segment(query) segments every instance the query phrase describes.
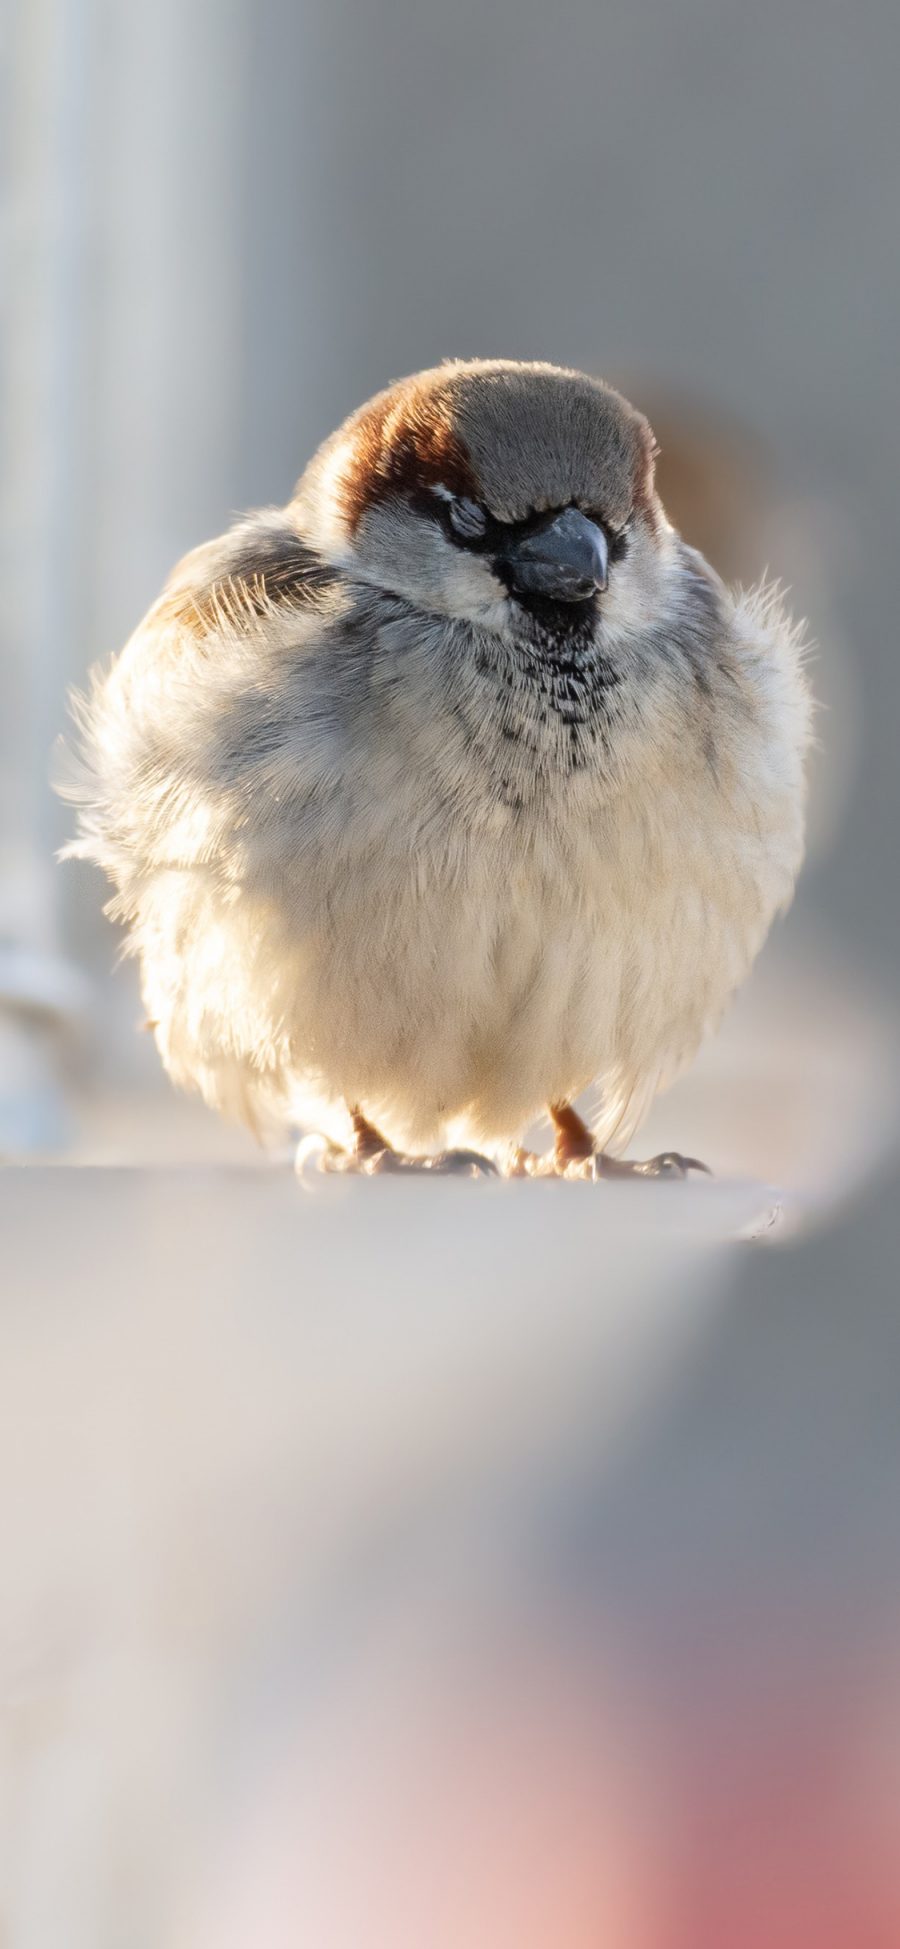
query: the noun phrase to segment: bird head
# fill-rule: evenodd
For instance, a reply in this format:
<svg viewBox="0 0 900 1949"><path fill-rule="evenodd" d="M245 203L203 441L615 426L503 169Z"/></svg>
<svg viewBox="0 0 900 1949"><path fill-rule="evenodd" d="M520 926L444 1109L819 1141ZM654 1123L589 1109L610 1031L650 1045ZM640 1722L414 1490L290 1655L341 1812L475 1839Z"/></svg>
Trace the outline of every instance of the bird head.
<svg viewBox="0 0 900 1949"><path fill-rule="evenodd" d="M397 383L355 412L317 454L299 483L296 500L299 523L324 558L365 583L373 584L429 612L503 630L563 636L594 630L598 622L647 618L668 526L654 488L654 439L648 423L623 397L599 380L544 364L475 361L449 363Z"/></svg>

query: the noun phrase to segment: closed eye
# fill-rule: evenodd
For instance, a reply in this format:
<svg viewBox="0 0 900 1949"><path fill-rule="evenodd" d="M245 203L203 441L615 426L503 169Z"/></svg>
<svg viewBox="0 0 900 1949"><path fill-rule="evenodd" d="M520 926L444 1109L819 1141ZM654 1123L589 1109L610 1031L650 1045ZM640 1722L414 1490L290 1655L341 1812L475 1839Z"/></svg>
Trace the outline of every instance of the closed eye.
<svg viewBox="0 0 900 1949"><path fill-rule="evenodd" d="M488 514L477 502L463 498L454 498L448 505L448 516L451 528L458 539L464 543L481 541L485 537L488 527Z"/></svg>
<svg viewBox="0 0 900 1949"><path fill-rule="evenodd" d="M600 510L587 508L583 510L603 531L608 542L609 558L611 563L621 560L627 552L630 538L630 518L619 528L613 527Z"/></svg>
<svg viewBox="0 0 900 1949"><path fill-rule="evenodd" d="M622 560L627 553L629 545L629 531L626 527L616 531L608 531L609 545L609 562L614 563Z"/></svg>
<svg viewBox="0 0 900 1949"><path fill-rule="evenodd" d="M499 525L482 505L469 498L453 494L451 490L439 484L430 487L424 497L414 497L414 503L432 513L437 513L448 538L458 546L482 551L490 540L498 531Z"/></svg>

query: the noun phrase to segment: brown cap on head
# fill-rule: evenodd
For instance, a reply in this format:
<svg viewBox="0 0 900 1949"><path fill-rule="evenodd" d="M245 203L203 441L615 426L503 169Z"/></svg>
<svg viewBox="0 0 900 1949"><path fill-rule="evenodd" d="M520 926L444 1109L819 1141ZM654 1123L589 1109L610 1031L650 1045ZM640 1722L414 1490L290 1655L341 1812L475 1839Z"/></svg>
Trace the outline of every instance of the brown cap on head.
<svg viewBox="0 0 900 1949"><path fill-rule="evenodd" d="M623 525L636 505L649 505L652 497L654 442L647 421L614 390L582 374L546 365L496 361L453 362L406 379L380 394L351 417L335 438L343 452L338 478L345 515L352 531L368 508L392 494L406 495L438 487L483 503L500 521L518 521L530 513L575 504L600 512L613 529Z"/></svg>

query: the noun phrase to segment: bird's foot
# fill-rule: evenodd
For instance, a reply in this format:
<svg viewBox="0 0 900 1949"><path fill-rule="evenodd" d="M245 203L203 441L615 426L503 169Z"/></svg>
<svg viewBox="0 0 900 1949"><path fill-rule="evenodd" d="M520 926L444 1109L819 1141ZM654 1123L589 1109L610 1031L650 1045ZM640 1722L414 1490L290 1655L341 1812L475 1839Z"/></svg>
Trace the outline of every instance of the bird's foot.
<svg viewBox="0 0 900 1949"><path fill-rule="evenodd" d="M491 1159L473 1150L454 1149L431 1155L412 1155L398 1151L357 1111L352 1111L354 1142L352 1148L343 1148L330 1140L317 1137L305 1139L298 1152L298 1169L315 1160L318 1170L327 1174L389 1175L412 1174L448 1175L474 1178L498 1175L497 1168Z"/></svg>
<svg viewBox="0 0 900 1949"><path fill-rule="evenodd" d="M673 1152L664 1152L644 1161L624 1160L611 1157L597 1150L590 1130L575 1110L568 1103L550 1107L556 1134L556 1142L552 1165L554 1175L591 1181L636 1178L647 1178L685 1180L692 1170L711 1176L708 1167L699 1160ZM543 1175L539 1170L529 1174Z"/></svg>
<svg viewBox="0 0 900 1949"><path fill-rule="evenodd" d="M365 1175L420 1174L461 1176L469 1178L498 1175L496 1165L488 1157L469 1149L454 1149L435 1154L413 1155L397 1151L388 1145L382 1150L361 1158L355 1153L349 1154L349 1161L339 1168L358 1171ZM336 1167L326 1164L325 1169Z"/></svg>
<svg viewBox="0 0 900 1949"><path fill-rule="evenodd" d="M562 1174L558 1160L555 1153L535 1153L518 1147L513 1153L508 1165L506 1175L512 1178L538 1178L557 1177Z"/></svg>
<svg viewBox="0 0 900 1949"><path fill-rule="evenodd" d="M700 1160L673 1152L664 1152L645 1160L633 1160L614 1158L597 1151L586 1158L570 1159L557 1173L568 1178L585 1179L591 1181L638 1178L668 1180L685 1180L692 1171L712 1176L710 1169Z"/></svg>
<svg viewBox="0 0 900 1949"><path fill-rule="evenodd" d="M691 1172L712 1175L703 1161L669 1151L641 1161L615 1158L597 1150L588 1127L568 1104L550 1110L556 1130L555 1151L543 1156L518 1148L508 1162L505 1174L512 1178L561 1178L578 1181L599 1181L637 1178L684 1181ZM399 1151L356 1109L351 1112L354 1141L347 1149L322 1136L307 1137L298 1148L297 1169L301 1174L312 1166L324 1174L388 1175L425 1174L465 1177L494 1177L501 1174L492 1159L471 1149L454 1149L435 1154L413 1155Z"/></svg>

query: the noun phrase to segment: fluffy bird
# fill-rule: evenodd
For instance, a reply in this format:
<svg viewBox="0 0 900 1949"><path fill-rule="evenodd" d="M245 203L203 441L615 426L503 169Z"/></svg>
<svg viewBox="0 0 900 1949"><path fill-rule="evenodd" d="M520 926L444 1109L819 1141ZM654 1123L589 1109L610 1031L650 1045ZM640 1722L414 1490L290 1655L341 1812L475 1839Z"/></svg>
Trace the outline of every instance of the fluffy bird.
<svg viewBox="0 0 900 1949"><path fill-rule="evenodd" d="M118 659L81 702L80 836L69 851L97 861L117 888L108 911L125 923L162 1059L171 1079L258 1128L272 1118L316 1123L332 1137L324 1161L346 1169L485 1168L484 1148L507 1169L682 1174L692 1162L671 1154L632 1166L620 1161L654 1095L682 1070L750 967L776 912L790 900L803 849L804 758L810 718L798 636L774 591L732 592L670 526L654 486L654 438L644 417L604 382L547 364L452 362L397 383L356 411L314 456L287 507L255 513L184 559ZM553 1119L556 1151L539 1166L517 1149L525 1128L544 1111ZM596 1108L588 1124L572 1105L590 1087Z"/></svg>

